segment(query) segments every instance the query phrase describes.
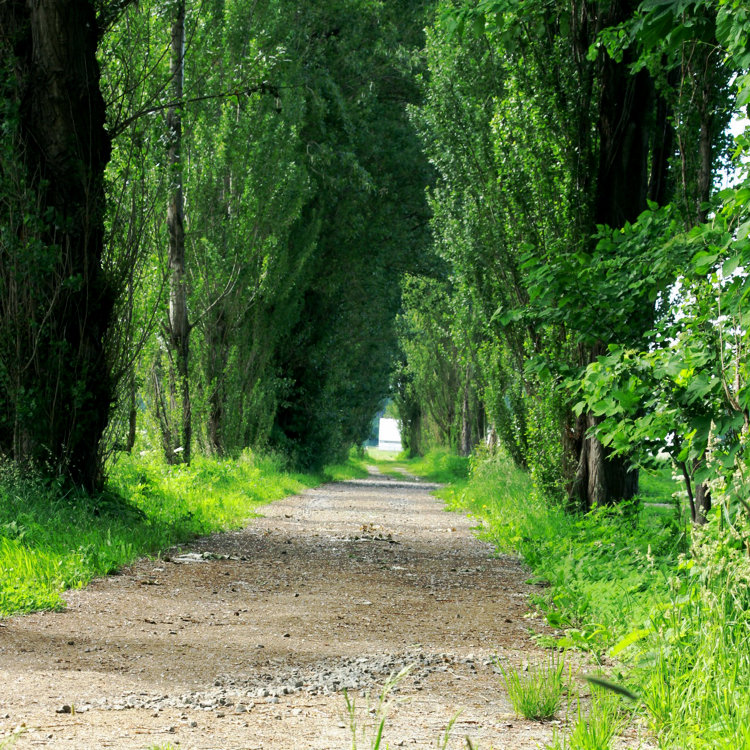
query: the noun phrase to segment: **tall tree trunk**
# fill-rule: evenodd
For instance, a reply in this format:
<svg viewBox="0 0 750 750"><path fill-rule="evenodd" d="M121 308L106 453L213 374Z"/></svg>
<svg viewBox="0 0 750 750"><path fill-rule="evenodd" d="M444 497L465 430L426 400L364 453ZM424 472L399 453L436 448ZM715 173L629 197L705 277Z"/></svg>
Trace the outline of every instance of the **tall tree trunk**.
<svg viewBox="0 0 750 750"><path fill-rule="evenodd" d="M126 438L125 449L128 453L131 453L135 445L137 434L137 423L136 384L135 373L131 371L128 384L128 430Z"/></svg>
<svg viewBox="0 0 750 750"><path fill-rule="evenodd" d="M662 206L667 202L669 194L669 161L673 154L675 141L674 127L671 121L672 111L664 96L657 94L653 146L651 150L651 170L649 180L648 200ZM671 72L669 76L670 84L677 77Z"/></svg>
<svg viewBox="0 0 750 750"><path fill-rule="evenodd" d="M167 332L170 366L170 380L174 381L176 414L169 415L175 424L170 431L173 436L180 435L180 445L171 445L166 457L169 462L189 463L191 456L192 428L189 370L189 341L191 328L188 319L187 296L185 273L185 249L182 144L182 109L184 78L185 18L185 0L176 0L171 30L171 96L173 104L167 112L167 122L169 142L168 161L170 197L167 212L167 223L169 240L168 261L170 272Z"/></svg>
<svg viewBox="0 0 750 750"><path fill-rule="evenodd" d="M472 426L472 418L470 404L470 390L471 370L470 365L466 365L461 412L461 426L459 442L459 455L468 457L471 453L473 445Z"/></svg>
<svg viewBox="0 0 750 750"><path fill-rule="evenodd" d="M649 149L652 141L649 117L655 102L654 87L646 70L632 76L627 55L620 62L603 55L598 64L601 89L598 120L599 154L594 211L594 224L616 228L633 221L646 209L649 186ZM596 438L584 435L580 440L577 465L570 491L570 501L586 510L598 505L607 505L632 498L638 492L638 472L625 458L613 456ZM632 10L628 3L614 1L610 7L611 18L606 19L606 26L624 20ZM601 342L588 353L588 362L593 362L608 342ZM596 419L591 413L585 417L587 430L596 425ZM648 313L643 321L633 321L637 325L643 325L645 331L651 321Z"/></svg>
<svg viewBox="0 0 750 750"><path fill-rule="evenodd" d="M704 49L709 45L702 45L703 54L699 56L701 66L696 76L699 82L698 86L697 107L700 119L698 149L698 155L696 209L696 217L697 223L703 223L708 219L707 207L713 182L713 145L715 128L713 110L715 92L709 72L712 65L710 57L713 51Z"/></svg>
<svg viewBox="0 0 750 750"><path fill-rule="evenodd" d="M220 305L215 315L212 315L205 329L205 337L206 355L208 359L206 371L208 381L207 386L209 391L208 402L209 410L207 428L207 437L209 450L215 455L220 456L224 455L226 450L224 435L225 408L227 395L225 383L228 352L226 316L222 305Z"/></svg>
<svg viewBox="0 0 750 750"><path fill-rule="evenodd" d="M621 456L612 456L596 438L584 437L580 442L578 462L574 479L569 493L572 505L584 511L591 510L594 506L612 505L624 499L632 498L638 492L638 471L632 467L627 459ZM596 426L598 420L592 414L581 416L578 428L579 434L584 435L586 431Z"/></svg>
<svg viewBox="0 0 750 750"><path fill-rule="evenodd" d="M110 157L110 141L105 128L105 106L100 91L97 59L98 27L93 3L82 0L6 0L0 4L0 95L3 104L2 167L0 174L3 196L0 221L6 231L0 247L0 311L0 452L21 461L31 461L44 470L63 475L90 490L99 487L102 479L99 443L108 420L113 390L105 345L115 296L102 270L105 201L103 172Z"/></svg>

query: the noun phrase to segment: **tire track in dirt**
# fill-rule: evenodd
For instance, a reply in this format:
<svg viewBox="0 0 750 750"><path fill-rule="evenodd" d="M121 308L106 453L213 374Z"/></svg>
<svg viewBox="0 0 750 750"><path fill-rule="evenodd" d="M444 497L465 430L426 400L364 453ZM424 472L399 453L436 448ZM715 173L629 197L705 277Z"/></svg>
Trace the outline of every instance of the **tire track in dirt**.
<svg viewBox="0 0 750 750"><path fill-rule="evenodd" d="M160 560L143 560L121 573L67 594L68 610L6 620L0 628L0 733L25 725L13 748L148 748L169 743L182 749L336 749L352 747L342 690L346 687L357 700L360 725L372 720L363 695L379 691L390 672L412 666L394 694L385 736L391 747L433 748L450 720L458 714L450 747L465 747L465 734L482 748L532 748L551 737L553 727L515 719L494 668L495 656L512 666L545 659L529 636L527 572L516 559L494 556L490 546L474 537L468 517L443 511L442 503L430 495L434 485L373 475L366 479L326 485L272 504L244 530L206 537Z"/></svg>

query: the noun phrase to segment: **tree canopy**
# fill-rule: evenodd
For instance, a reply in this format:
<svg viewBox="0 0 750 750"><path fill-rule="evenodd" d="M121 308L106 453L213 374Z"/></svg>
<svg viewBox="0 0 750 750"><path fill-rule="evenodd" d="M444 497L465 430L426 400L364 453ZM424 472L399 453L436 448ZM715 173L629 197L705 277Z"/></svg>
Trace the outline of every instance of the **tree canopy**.
<svg viewBox="0 0 750 750"><path fill-rule="evenodd" d="M302 6L280 0L146 0L141 3L68 1L2 5L3 82L0 379L0 454L93 489L101 484L107 457L138 444L159 448L169 463L189 462L194 451L229 456L247 447L277 451L299 466L317 467L366 439L373 416L390 395L398 405L406 447L414 453L438 443L468 454L479 441L498 442L550 500L583 510L635 496L639 468L668 453L685 476L696 520L706 517L717 481L731 486L743 458L748 415L745 376L745 300L748 230L747 137L731 138L727 124L750 101L748 15L740 0L580 0L540 4L518 0L425 0L419 3L336 0Z"/></svg>

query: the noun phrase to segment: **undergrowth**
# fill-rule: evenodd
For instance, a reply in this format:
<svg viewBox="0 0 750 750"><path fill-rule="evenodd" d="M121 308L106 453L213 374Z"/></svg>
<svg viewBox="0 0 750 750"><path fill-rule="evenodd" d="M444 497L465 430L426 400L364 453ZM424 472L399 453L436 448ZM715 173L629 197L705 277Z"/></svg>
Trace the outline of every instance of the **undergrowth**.
<svg viewBox="0 0 750 750"><path fill-rule="evenodd" d="M108 574L142 556L156 555L172 546L211 532L241 527L264 504L325 481L367 475L362 461L353 456L346 464L327 468L321 475L288 474L279 458L257 456L246 450L238 459L215 459L196 457L190 466L167 466L153 454L138 456L122 455L111 468L106 491L92 496L40 478L9 464L0 465L0 617L63 606L62 591L83 586L95 577Z"/></svg>
<svg viewBox="0 0 750 750"><path fill-rule="evenodd" d="M610 679L640 696L636 708L660 748L699 748L750 749L750 517L737 522L722 521L720 508L715 508L708 526L692 532L672 495L677 489L668 471L644 476L642 501L576 515L539 498L528 476L503 456L474 459L468 480L464 478L438 492L450 509L467 511L478 519L480 535L493 542L499 552L521 554L533 572L529 582L540 586L531 603L551 627L551 632L538 638L543 646L584 649L597 658L606 657ZM610 712L605 698L598 697L594 719L581 715L566 736L558 737L553 748L603 748L611 746L612 722L600 720ZM446 465L445 457L403 465L422 475L433 460ZM615 733L622 727L613 713Z"/></svg>

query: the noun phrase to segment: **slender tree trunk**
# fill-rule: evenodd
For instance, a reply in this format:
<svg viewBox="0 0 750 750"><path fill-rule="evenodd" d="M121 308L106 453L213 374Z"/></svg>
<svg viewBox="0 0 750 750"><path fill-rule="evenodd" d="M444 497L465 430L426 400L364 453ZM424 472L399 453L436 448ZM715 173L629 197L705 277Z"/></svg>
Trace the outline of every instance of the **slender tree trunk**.
<svg viewBox="0 0 750 750"><path fill-rule="evenodd" d="M471 368L467 363L464 380L461 412L461 427L459 443L459 453L463 456L470 456L473 446L472 425L472 418L470 404L470 390Z"/></svg>
<svg viewBox="0 0 750 750"><path fill-rule="evenodd" d="M105 345L115 297L101 267L104 239L104 170L110 155L110 141L105 129L105 108L99 85L99 69L96 57L98 33L94 4L83 0L6 0L0 3L0 96L4 102L3 165L0 173L3 195L0 217L9 241L0 245L0 285L3 289L0 326L0 359L4 376L0 380L0 453L22 461L32 461L44 470L63 475L89 489L98 488L102 479L99 443L108 420L113 390Z"/></svg>
<svg viewBox="0 0 750 750"><path fill-rule="evenodd" d="M695 489L695 523L700 524L705 524L708 520L708 514L712 507L712 502L710 490L705 483L699 483Z"/></svg>
<svg viewBox="0 0 750 750"><path fill-rule="evenodd" d="M710 196L713 180L713 172L712 168L713 160L713 131L714 127L713 120L710 82L704 74L700 91L698 111L700 115L699 140L699 157L697 181L696 212L697 223L703 223L708 219L707 206ZM711 64L707 59L705 65Z"/></svg>
<svg viewBox="0 0 750 750"><path fill-rule="evenodd" d="M167 223L169 239L168 258L170 273L168 323L167 327L170 362L177 396L176 403L178 414L175 418L179 425L180 445L172 447L172 455L167 457L168 461L189 463L191 456L192 427L189 372L189 349L190 327L188 316L185 271L184 200L183 194L182 123L181 111L183 97L184 75L185 19L185 0L176 0L171 31L171 95L174 105L168 110L167 119L169 142L168 160L170 197L167 212Z"/></svg>
<svg viewBox="0 0 750 750"><path fill-rule="evenodd" d="M681 469L684 479L691 517L691 521L695 523L697 516L694 496L692 486L692 480L686 464L685 462L680 462L679 465Z"/></svg>
<svg viewBox="0 0 750 750"><path fill-rule="evenodd" d="M207 370L209 394L208 399L209 408L207 430L207 437L209 449L214 455L223 456L226 450L224 435L225 405L227 396L225 383L227 359L227 333L226 318L223 310L220 306L217 314L212 316L206 327L205 337L208 362Z"/></svg>
<svg viewBox="0 0 750 750"><path fill-rule="evenodd" d="M693 484L693 478L697 470L701 467L702 461L698 461L693 464L692 472L688 471L687 463L683 462L679 464L683 474L687 493L692 523L703 525L708 521L708 514L712 507L712 500L710 491L708 487L705 483Z"/></svg>
<svg viewBox="0 0 750 750"><path fill-rule="evenodd" d="M128 430L126 439L125 450L129 453L131 453L135 445L137 433L136 383L135 375L132 371L129 376L128 393Z"/></svg>

